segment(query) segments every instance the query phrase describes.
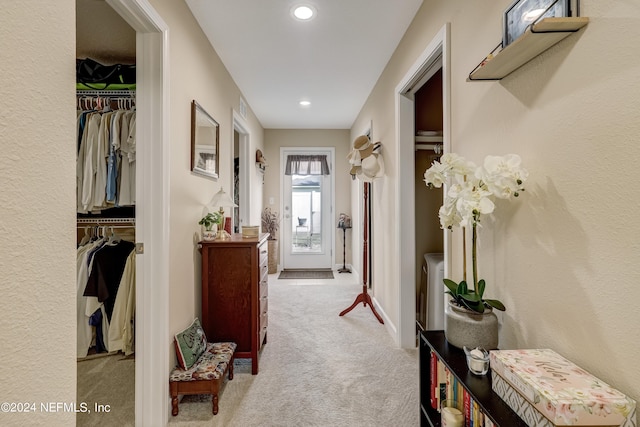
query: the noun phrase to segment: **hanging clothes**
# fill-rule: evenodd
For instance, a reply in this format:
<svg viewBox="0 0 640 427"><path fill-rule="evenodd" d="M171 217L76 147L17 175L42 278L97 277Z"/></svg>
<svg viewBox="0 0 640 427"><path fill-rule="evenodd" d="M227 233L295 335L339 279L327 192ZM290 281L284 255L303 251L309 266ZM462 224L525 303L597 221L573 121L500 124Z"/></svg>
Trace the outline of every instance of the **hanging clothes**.
<svg viewBox="0 0 640 427"><path fill-rule="evenodd" d="M126 355L133 354L133 325L135 310L135 251L132 251L127 258L121 280L118 289L109 327L108 335L109 339L108 344L109 351L117 351L122 350Z"/></svg>
<svg viewBox="0 0 640 427"><path fill-rule="evenodd" d="M123 100L98 97L89 102L97 104L86 107L87 97L79 98L79 106L85 109L78 109L77 132L78 150L76 170L77 188L77 213L95 213L116 206L135 206L135 119L136 115L132 99ZM117 100L117 105L112 104Z"/></svg>
<svg viewBox="0 0 640 427"><path fill-rule="evenodd" d="M133 352L133 317L135 313L135 270L134 243L113 236L109 238L103 237L89 241L84 245L79 246L77 252L77 358L85 358L94 341L97 353L115 351L119 350ZM114 312L116 316L115 325L112 325Z"/></svg>
<svg viewBox="0 0 640 427"><path fill-rule="evenodd" d="M93 332L89 320L89 316L86 315L87 307L87 298L83 296L86 285L90 267L89 260L89 253L95 248L103 243L101 239L100 241L89 242L77 248L77 254L77 344L77 357L80 358L86 357L89 349L91 345Z"/></svg>
<svg viewBox="0 0 640 427"><path fill-rule="evenodd" d="M95 253L93 257L92 266L83 295L86 296L97 297L98 301L104 304L107 320L111 321L112 314L119 286L124 270L127 258L135 246L132 242L122 240L116 243L111 243L107 242L100 248Z"/></svg>

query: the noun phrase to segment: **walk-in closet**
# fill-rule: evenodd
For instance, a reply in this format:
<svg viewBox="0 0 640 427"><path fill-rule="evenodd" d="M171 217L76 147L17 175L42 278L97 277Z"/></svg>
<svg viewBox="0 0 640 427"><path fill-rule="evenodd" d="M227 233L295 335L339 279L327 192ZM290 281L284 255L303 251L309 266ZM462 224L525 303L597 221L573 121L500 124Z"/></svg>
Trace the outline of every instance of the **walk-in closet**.
<svg viewBox="0 0 640 427"><path fill-rule="evenodd" d="M438 67L437 71L431 71L427 81L414 93L415 119L415 192L416 280L416 316L418 327L422 329L442 329L444 320L442 284L441 278L443 266L443 233L439 225L438 211L442 203L442 189L428 189L424 182L424 173L434 161L439 161L443 150L443 95L442 68Z"/></svg>
<svg viewBox="0 0 640 427"><path fill-rule="evenodd" d="M77 425L108 425L133 426L135 418L135 371L136 253L135 249L136 217L136 95L135 87L136 33L105 1L76 0L76 69L82 70L76 86L77 118L76 135L70 136L69 143L76 145L77 223L77 402L86 402L90 411L77 413ZM95 74L95 81L91 81L93 70L99 70ZM95 405L101 405L103 412L98 412ZM124 66L109 68L116 63ZM113 76L120 76L115 84Z"/></svg>

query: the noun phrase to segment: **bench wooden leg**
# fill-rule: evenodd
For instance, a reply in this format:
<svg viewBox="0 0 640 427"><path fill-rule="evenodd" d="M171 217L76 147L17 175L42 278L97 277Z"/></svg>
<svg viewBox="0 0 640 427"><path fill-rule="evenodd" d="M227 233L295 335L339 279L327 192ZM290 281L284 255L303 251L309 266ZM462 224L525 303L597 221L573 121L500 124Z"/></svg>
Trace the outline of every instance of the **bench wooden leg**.
<svg viewBox="0 0 640 427"><path fill-rule="evenodd" d="M178 397L176 396L174 397L172 397L172 414L173 416L177 416L179 412L178 405Z"/></svg>
<svg viewBox="0 0 640 427"><path fill-rule="evenodd" d="M212 399L213 413L215 416L218 412L218 396L217 394L213 394Z"/></svg>

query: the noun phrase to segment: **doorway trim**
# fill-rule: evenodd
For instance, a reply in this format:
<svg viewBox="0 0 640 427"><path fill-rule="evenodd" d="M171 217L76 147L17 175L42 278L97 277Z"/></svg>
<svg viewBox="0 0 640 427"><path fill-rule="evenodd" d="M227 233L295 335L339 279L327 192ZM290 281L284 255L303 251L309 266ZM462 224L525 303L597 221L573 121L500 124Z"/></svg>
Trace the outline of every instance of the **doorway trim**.
<svg viewBox="0 0 640 427"><path fill-rule="evenodd" d="M170 171L169 154L170 116L169 45L169 27L147 0L107 0L108 4L136 31L136 57L137 151L136 192L137 196L136 215L136 242L144 243L144 254L136 257L136 328L135 332L136 350L135 373L135 425L167 425L169 410L168 378L169 374L169 255L169 185Z"/></svg>
<svg viewBox="0 0 640 427"><path fill-rule="evenodd" d="M250 147L250 129L247 123L241 115L232 109L232 131L231 140L234 140L233 132L238 132L239 136L239 167L240 171L239 178L239 226L241 227L245 224L251 224L249 216L251 211L250 182L250 177L249 172L251 165L250 161L253 157L249 155ZM231 170L233 171L233 160L232 158Z"/></svg>
<svg viewBox="0 0 640 427"><path fill-rule="evenodd" d="M415 255L415 167L406 167L415 164L414 149L415 145L414 100L414 93L424 84L429 73L434 71L440 57L443 77L443 152L450 152L451 100L450 33L450 23L446 23L427 46L416 62L411 66L395 90L396 138L396 152L398 164L398 178L396 182L396 246L398 250L396 261L398 268L398 309L399 317L396 341L401 348L416 348L415 303L416 264ZM449 274L451 234L444 231L444 272L446 278Z"/></svg>

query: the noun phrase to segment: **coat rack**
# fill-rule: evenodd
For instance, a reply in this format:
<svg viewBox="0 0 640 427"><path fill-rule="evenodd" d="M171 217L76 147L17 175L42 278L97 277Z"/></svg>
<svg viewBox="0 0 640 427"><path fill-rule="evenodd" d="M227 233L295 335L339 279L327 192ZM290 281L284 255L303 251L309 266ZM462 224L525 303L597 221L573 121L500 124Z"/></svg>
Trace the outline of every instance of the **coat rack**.
<svg viewBox="0 0 640 427"><path fill-rule="evenodd" d="M364 190L364 197L363 246L363 283L362 292L356 298L352 305L340 313L339 316L343 316L348 313L360 303L362 303L365 307L368 305L375 316L381 324L385 324L380 315L377 313L374 307L370 296L367 291L367 282L368 278L367 274L368 270L368 230L369 226L368 203L368 199L370 184L369 182L363 182Z"/></svg>

